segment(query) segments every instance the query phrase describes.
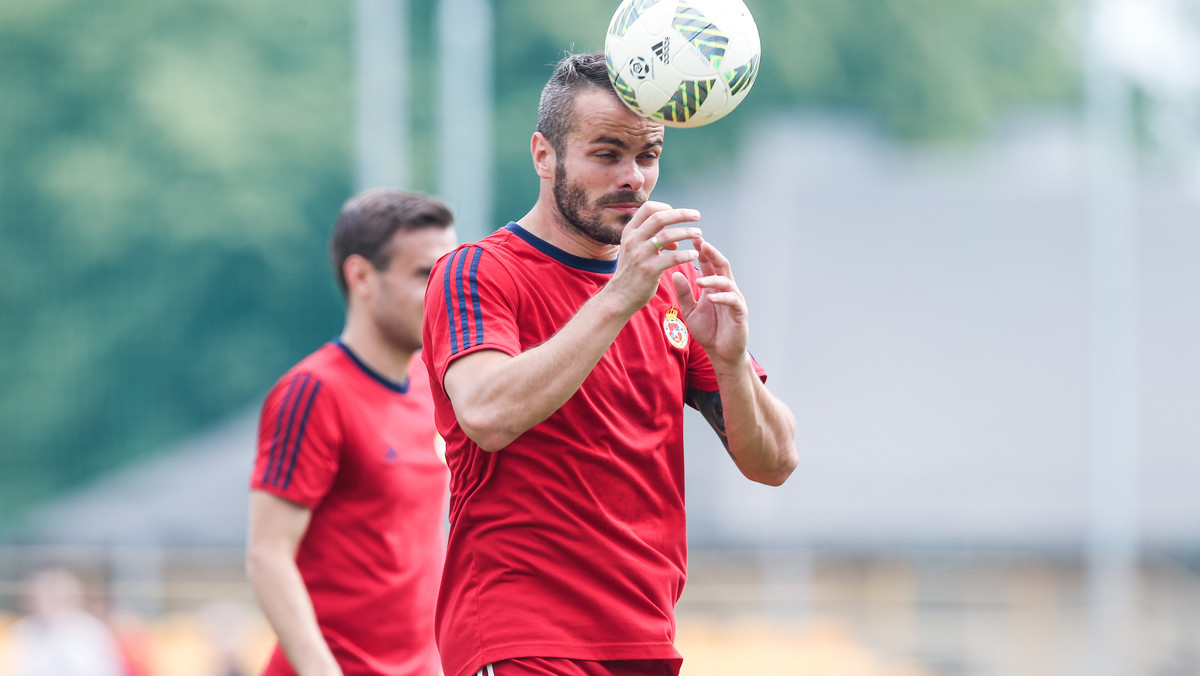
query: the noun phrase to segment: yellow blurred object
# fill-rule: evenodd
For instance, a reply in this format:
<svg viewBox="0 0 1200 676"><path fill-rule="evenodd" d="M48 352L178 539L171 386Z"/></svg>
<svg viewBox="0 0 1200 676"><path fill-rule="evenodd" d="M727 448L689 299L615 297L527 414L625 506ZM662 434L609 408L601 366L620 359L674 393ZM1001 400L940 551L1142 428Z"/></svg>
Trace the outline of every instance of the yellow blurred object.
<svg viewBox="0 0 1200 676"><path fill-rule="evenodd" d="M217 656L205 634L193 618L182 615L171 615L157 622L151 631L152 638L148 647L148 661L152 674L173 674L179 676L205 676L216 673Z"/></svg>
<svg viewBox="0 0 1200 676"><path fill-rule="evenodd" d="M236 627L227 627L240 633L240 640L230 644L224 637L214 636L213 627L202 612L195 614L175 614L158 620L152 625L147 659L151 676L207 676L228 672L223 666L223 660L231 660L241 673L257 674L265 663L273 646L273 635L265 621L256 616L241 618Z"/></svg>

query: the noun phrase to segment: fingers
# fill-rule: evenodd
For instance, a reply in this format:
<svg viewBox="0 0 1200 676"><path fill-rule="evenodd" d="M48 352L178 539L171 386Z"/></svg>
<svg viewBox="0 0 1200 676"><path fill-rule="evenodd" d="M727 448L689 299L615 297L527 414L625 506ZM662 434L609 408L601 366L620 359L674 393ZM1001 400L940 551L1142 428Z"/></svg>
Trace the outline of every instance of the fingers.
<svg viewBox="0 0 1200 676"><path fill-rule="evenodd" d="M738 291L736 283L732 278L724 275L713 274L699 277L696 280L696 285L707 292Z"/></svg>
<svg viewBox="0 0 1200 676"><path fill-rule="evenodd" d="M738 308L744 307L744 298L736 284L731 278L720 275L709 275L697 278L696 284L702 291L704 298L713 303Z"/></svg>
<svg viewBox="0 0 1200 676"><path fill-rule="evenodd" d="M674 250L678 249L678 243L686 239L698 239L701 235L700 229L695 227L668 228L669 226L698 221L701 213L693 209L676 209L665 203L648 201L642 205L627 226L625 236L631 238L648 242L655 251Z"/></svg>
<svg viewBox="0 0 1200 676"><path fill-rule="evenodd" d="M700 228L686 227L672 227L674 228L665 229L654 234L649 237L649 243L659 251L672 250L678 250L679 242L690 239L695 240L700 238L701 232Z"/></svg>
<svg viewBox="0 0 1200 676"><path fill-rule="evenodd" d="M686 220L698 215L692 210L672 210L658 203L659 211L653 211L654 206L647 210L649 214L639 211L627 226L622 235L616 270L612 278L605 288L611 288L633 308L643 307L655 293L664 272L675 266L692 264L699 256L699 252L692 248L680 248L677 243L684 239L699 237L699 230L695 228L675 228L664 230L669 223L678 222L681 216Z"/></svg>
<svg viewBox="0 0 1200 676"><path fill-rule="evenodd" d="M696 240L701 236L700 228L678 224L694 222L701 216L695 209L675 209L662 202L646 202L639 209L626 227L622 237L622 256L638 267L644 266L647 273L660 274L673 266L692 263L698 259L700 253L693 248L682 249L678 244L687 239Z"/></svg>
<svg viewBox="0 0 1200 676"><path fill-rule="evenodd" d="M700 212L694 209L682 208L673 208L668 204L660 202L648 201L641 205L630 221L630 225L641 231L647 238L665 227L682 223L699 221L700 217Z"/></svg>
<svg viewBox="0 0 1200 676"><path fill-rule="evenodd" d="M672 279L680 306L680 311L685 318L690 314L696 303L690 284L686 276L680 272L673 272Z"/></svg>
<svg viewBox="0 0 1200 676"><path fill-rule="evenodd" d="M699 254L693 249L680 249L676 248L675 250L664 249L657 252L653 259L653 266L659 275L664 271L672 267L679 265L690 264L697 259ZM653 251L653 245L649 245Z"/></svg>
<svg viewBox="0 0 1200 676"><path fill-rule="evenodd" d="M706 275L715 275L733 279L731 266L727 258L712 244L698 237L695 242L695 246L699 254L698 261L702 272Z"/></svg>
<svg viewBox="0 0 1200 676"><path fill-rule="evenodd" d="M721 293L705 293L704 298L709 302L715 305L720 305L739 310L745 306L743 297L739 293L731 292L723 292Z"/></svg>

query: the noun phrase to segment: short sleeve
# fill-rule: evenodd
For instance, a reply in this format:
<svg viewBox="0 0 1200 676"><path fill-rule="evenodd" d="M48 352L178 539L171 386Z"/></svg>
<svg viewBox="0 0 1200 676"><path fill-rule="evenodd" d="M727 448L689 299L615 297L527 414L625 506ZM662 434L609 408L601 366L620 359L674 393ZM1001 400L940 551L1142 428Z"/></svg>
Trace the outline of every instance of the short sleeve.
<svg viewBox="0 0 1200 676"><path fill-rule="evenodd" d="M305 372L293 372L281 379L266 396L260 417L256 460L250 488L271 493L309 508L315 508L329 490L337 474L342 441L332 394L315 375Z"/></svg>
<svg viewBox="0 0 1200 676"><path fill-rule="evenodd" d="M516 322L517 290L510 273L494 255L478 246L466 245L440 259L431 275L425 301L423 348L433 378L440 384L450 363L458 357L484 349L495 349L513 356L521 353L520 337Z"/></svg>

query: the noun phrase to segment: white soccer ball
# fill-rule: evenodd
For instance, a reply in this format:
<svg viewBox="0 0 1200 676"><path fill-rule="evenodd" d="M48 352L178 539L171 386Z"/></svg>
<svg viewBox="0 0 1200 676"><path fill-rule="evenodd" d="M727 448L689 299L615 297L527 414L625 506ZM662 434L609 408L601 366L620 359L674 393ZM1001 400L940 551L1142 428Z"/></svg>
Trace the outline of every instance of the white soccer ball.
<svg viewBox="0 0 1200 676"><path fill-rule="evenodd" d="M673 127L697 127L720 119L742 102L754 83L760 63L760 39L754 19L742 0L624 0L613 15L606 35L605 52L609 76L618 95L635 113Z"/></svg>

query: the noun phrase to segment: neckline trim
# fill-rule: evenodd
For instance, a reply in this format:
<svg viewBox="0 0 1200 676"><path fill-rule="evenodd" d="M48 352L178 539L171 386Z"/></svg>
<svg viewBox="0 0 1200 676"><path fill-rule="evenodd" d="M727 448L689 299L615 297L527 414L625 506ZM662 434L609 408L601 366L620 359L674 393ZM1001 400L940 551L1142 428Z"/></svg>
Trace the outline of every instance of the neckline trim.
<svg viewBox="0 0 1200 676"><path fill-rule="evenodd" d="M387 378L370 367L364 362L338 337L333 339L331 342L338 347L367 375L388 389L400 394L406 394L409 388L411 382L411 378L402 383Z"/></svg>
<svg viewBox="0 0 1200 676"><path fill-rule="evenodd" d="M572 268L594 273L611 274L615 272L618 260L604 260L587 258L573 255L541 239L514 222L510 222L505 228L516 235L539 251Z"/></svg>

